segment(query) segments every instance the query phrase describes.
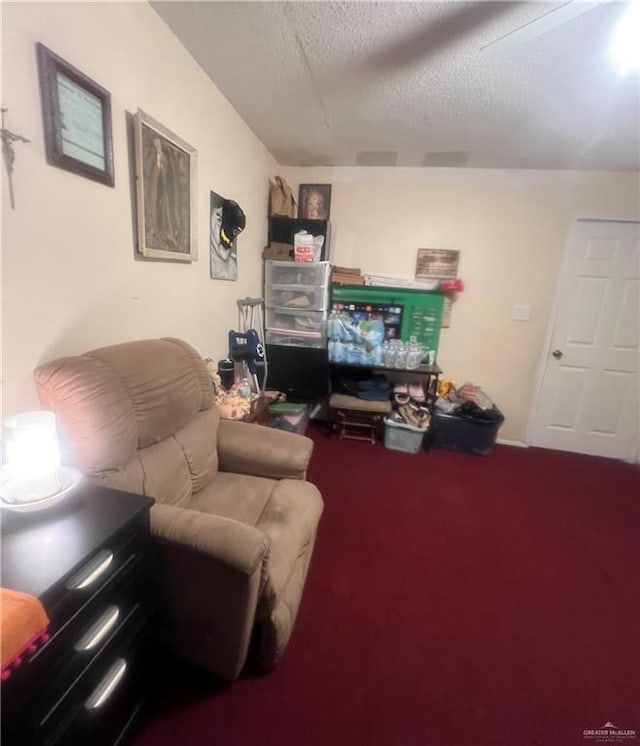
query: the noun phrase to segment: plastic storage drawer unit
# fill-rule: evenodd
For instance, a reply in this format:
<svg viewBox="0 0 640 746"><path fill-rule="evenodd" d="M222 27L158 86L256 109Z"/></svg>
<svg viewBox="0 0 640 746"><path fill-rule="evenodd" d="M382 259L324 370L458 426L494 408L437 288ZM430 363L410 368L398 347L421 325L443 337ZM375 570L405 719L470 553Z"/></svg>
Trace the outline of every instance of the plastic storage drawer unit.
<svg viewBox="0 0 640 746"><path fill-rule="evenodd" d="M504 421L504 416L496 409L498 416L495 421L488 421L459 417L455 415L435 411L431 422L432 447L485 456L489 454L494 446L498 431Z"/></svg>

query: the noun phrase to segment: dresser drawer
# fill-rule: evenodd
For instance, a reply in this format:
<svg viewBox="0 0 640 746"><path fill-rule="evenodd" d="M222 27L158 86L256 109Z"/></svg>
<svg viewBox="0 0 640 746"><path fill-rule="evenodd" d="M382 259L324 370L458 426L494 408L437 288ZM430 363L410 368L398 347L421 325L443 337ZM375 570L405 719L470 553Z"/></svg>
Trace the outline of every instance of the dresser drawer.
<svg viewBox="0 0 640 746"><path fill-rule="evenodd" d="M107 584L98 597L87 607L83 608L55 638L49 650L45 650L38 669L47 672L46 686L42 686L36 697L34 711L39 720L44 721L55 706L66 694L91 663L131 621L134 616L152 605L150 575L147 563L138 558L128 564Z"/></svg>
<svg viewBox="0 0 640 746"><path fill-rule="evenodd" d="M40 724L40 742L44 746L86 744L93 746L116 743L119 731L123 728L145 694L150 675L152 636L148 633L152 617L150 607L138 603L124 625L107 644L100 654L95 657L73 685L56 704Z"/></svg>
<svg viewBox="0 0 640 746"><path fill-rule="evenodd" d="M82 608L93 601L112 580L129 564L144 556L148 551L148 536L136 526L113 537L110 541L99 547L65 578L56 597L49 602L43 601L50 618L50 633L53 638L59 629Z"/></svg>

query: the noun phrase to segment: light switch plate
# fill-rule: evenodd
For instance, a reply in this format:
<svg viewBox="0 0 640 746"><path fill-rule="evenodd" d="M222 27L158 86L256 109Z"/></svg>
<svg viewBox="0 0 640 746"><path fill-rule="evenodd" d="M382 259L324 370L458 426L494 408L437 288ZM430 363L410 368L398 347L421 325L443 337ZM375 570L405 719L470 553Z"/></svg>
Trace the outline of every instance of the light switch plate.
<svg viewBox="0 0 640 746"><path fill-rule="evenodd" d="M512 309L512 320L528 321L530 317L530 306L522 304L515 304Z"/></svg>

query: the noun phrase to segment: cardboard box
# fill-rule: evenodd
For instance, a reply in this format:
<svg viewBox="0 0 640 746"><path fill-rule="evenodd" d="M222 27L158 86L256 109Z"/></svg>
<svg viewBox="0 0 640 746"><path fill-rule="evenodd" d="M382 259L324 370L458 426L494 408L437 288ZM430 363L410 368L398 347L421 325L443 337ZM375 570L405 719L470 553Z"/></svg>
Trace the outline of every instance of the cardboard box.
<svg viewBox="0 0 640 746"><path fill-rule="evenodd" d="M290 244L272 242L270 245L264 248L262 255L263 260L289 261L293 261L294 247Z"/></svg>
<svg viewBox="0 0 640 746"><path fill-rule="evenodd" d="M336 284L359 285L365 285L365 276L347 275L332 273L331 278L331 282Z"/></svg>
<svg viewBox="0 0 640 746"><path fill-rule="evenodd" d="M336 266L332 268L331 282L341 284L364 285L365 279L359 268L349 268Z"/></svg>

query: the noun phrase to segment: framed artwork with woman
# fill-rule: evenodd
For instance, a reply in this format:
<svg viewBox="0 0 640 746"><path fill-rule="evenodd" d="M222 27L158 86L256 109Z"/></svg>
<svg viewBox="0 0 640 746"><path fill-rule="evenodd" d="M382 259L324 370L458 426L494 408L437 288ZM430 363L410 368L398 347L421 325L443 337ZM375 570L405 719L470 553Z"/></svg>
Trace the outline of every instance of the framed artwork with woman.
<svg viewBox="0 0 640 746"><path fill-rule="evenodd" d="M302 184L299 186L298 215L299 219L311 219L328 220L330 215L331 191L331 184Z"/></svg>
<svg viewBox="0 0 640 746"><path fill-rule="evenodd" d="M197 260L197 229L196 216L197 154L194 148L143 111L138 110L135 121L138 245L138 252L148 258L191 262Z"/></svg>

